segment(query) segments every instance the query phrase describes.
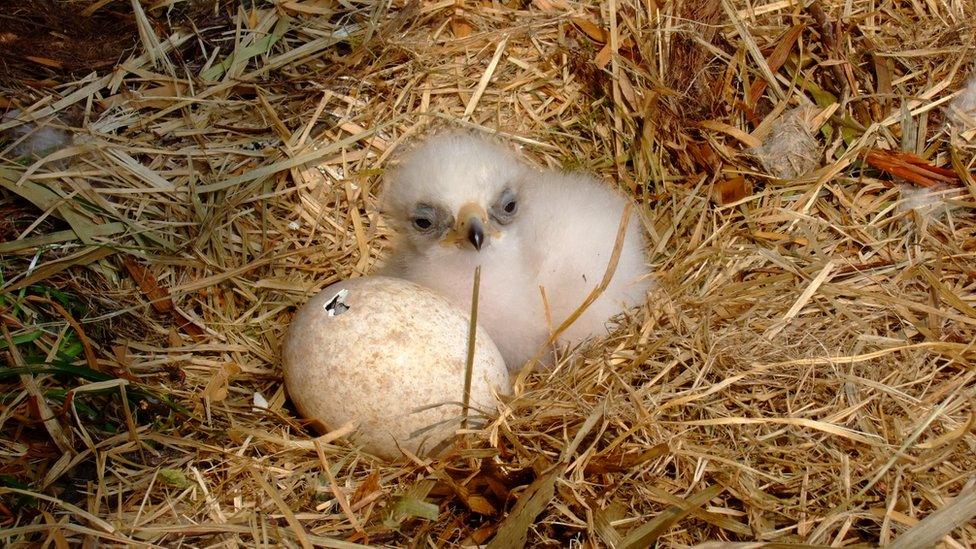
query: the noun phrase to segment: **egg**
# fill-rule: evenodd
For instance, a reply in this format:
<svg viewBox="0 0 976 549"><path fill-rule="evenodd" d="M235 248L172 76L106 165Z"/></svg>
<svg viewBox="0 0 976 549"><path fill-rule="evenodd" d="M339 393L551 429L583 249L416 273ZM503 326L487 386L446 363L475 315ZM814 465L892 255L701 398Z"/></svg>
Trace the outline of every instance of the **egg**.
<svg viewBox="0 0 976 549"><path fill-rule="evenodd" d="M308 419L318 420L326 429L336 429L352 420L358 428L350 438L370 453L390 459L402 456L398 446L421 456L451 436L461 424L470 316L433 291L401 279L377 276L348 279L329 286L300 308L289 327L283 346L284 377L287 391L298 412ZM501 354L484 330L477 328L471 384L469 422L495 407L494 393L509 394L511 389L508 371Z"/></svg>

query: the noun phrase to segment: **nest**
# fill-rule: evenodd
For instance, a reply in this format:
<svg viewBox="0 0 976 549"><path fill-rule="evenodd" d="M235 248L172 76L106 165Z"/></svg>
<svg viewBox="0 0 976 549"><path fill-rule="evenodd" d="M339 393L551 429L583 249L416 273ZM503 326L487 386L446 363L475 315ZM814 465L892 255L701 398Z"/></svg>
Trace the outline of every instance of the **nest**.
<svg viewBox="0 0 976 549"><path fill-rule="evenodd" d="M949 123L948 108L973 72L973 2L711 1L345 2L169 3L79 2L78 17L120 17L133 32L109 70L98 55L90 69L61 70L71 53L5 47L31 28L12 24L0 38L6 76L0 108L20 111L0 124L0 347L7 365L0 369L0 536L9 547L46 544L372 546L684 546L738 542L963 547L976 545L976 294L976 139ZM553 373L525 373L486 427L461 431L452 450L437 458L380 461L349 444L341 428L320 436L295 414L283 391L278 348L292 313L315 292L340 279L368 274L383 257L390 232L376 212L376 186L396 153L440 125L462 126L516 140L533 163L594 171L633 196L648 234L650 258L659 282L645 306L620 316L603 337L566 354ZM794 112L803 112L803 139L817 148L780 171L755 154ZM16 144L47 126L72 135L66 146L43 152ZM903 205L905 187L938 189L939 215Z"/></svg>

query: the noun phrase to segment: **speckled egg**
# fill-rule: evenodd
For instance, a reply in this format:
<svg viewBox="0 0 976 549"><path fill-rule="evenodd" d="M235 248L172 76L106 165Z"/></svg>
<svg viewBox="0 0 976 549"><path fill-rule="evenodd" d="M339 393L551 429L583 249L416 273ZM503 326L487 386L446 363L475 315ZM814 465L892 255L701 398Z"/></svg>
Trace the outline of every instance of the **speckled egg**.
<svg viewBox="0 0 976 549"><path fill-rule="evenodd" d="M319 421L328 429L336 429L351 420L358 426L351 439L370 453L391 459L401 455L398 445L414 453L424 454L452 435L460 425L470 316L430 290L407 281L380 276L349 279L327 287L298 310L284 340L283 360L286 389L300 414ZM493 391L503 395L511 392L508 371L500 353L485 331L477 328L469 417L475 419L479 411L495 409Z"/></svg>

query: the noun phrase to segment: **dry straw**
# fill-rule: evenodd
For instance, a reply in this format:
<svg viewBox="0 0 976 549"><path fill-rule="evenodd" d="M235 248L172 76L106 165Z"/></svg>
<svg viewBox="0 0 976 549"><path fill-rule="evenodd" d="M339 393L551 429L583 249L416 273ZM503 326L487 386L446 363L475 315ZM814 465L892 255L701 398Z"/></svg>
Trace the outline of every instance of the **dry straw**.
<svg viewBox="0 0 976 549"><path fill-rule="evenodd" d="M947 123L949 108L975 68L976 4L969 1L795 0L504 1L200 3L93 2L82 14L129 13L134 52L115 67L60 80L40 51L20 64L40 63L48 80L3 79L2 107L21 110L0 128L21 137L28 124L70 129L72 145L37 159L13 159L11 141L0 147L1 351L6 365L0 372L0 535L7 546L125 545L138 546L548 546L631 547L783 543L976 547L972 485L976 476L976 218L976 143L972 132ZM621 316L605 337L565 354L554 372L526 374L486 426L461 430L457 446L442 456L383 463L347 443L345 425L318 439L287 403L279 367L279 342L295 308L330 282L369 273L385 253L388 230L375 211L377 183L398 152L441 125L458 125L512 138L535 163L594 171L634 195L659 283L645 306ZM817 146L800 169L770 174L753 151L800 107L805 141ZM905 208L903 186L938 187L946 208Z"/></svg>

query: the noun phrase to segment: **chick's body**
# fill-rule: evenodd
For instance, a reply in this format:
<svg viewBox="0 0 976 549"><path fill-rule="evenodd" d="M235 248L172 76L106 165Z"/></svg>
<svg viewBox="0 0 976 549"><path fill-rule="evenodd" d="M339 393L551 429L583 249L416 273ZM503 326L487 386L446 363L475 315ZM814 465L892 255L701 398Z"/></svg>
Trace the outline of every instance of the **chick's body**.
<svg viewBox="0 0 976 549"><path fill-rule="evenodd" d="M401 277L437 291L465 310L470 308L474 269L482 266L478 319L501 351L509 368L514 370L541 352L544 363L549 357L542 347L553 329L574 312L603 277L612 254L626 198L589 175L535 170L523 164L507 149L468 133L453 132L436 136L407 156L388 181L382 203L397 236L384 273ZM607 289L559 338L560 343L576 344L587 338L606 332L605 322L623 310L643 302L650 283L637 214L630 218L616 271Z"/></svg>

